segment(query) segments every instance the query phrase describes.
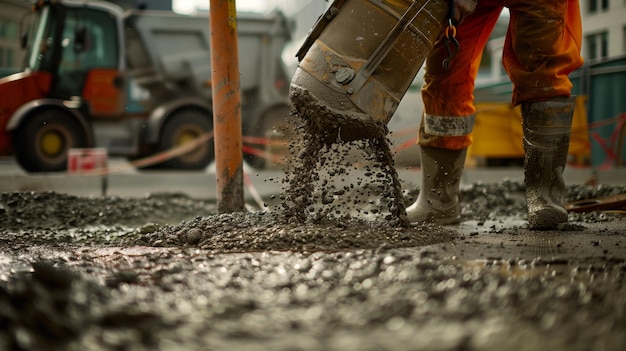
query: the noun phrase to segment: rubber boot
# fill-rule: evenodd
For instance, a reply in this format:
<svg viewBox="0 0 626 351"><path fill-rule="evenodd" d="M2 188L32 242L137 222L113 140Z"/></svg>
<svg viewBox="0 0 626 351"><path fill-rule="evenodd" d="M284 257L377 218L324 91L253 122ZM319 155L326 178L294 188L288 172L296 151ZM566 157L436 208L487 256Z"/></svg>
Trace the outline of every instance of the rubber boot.
<svg viewBox="0 0 626 351"><path fill-rule="evenodd" d="M420 191L417 200L405 210L410 221L427 222L444 225L460 222L459 203L459 190L467 149L453 150L420 146L422 177Z"/></svg>
<svg viewBox="0 0 626 351"><path fill-rule="evenodd" d="M524 169L528 212L528 220L529 228L544 230L557 228L559 224L568 222L568 214L564 207L565 193L565 186L563 178L563 172L566 164L575 102L575 97L561 97L542 102L528 103L522 103L522 111L525 157Z"/></svg>

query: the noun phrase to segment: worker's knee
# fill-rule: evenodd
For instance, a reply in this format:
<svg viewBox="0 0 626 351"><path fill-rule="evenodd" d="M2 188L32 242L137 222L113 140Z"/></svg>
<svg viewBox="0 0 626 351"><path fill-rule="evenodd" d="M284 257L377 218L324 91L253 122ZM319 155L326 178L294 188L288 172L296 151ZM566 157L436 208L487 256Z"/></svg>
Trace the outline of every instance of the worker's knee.
<svg viewBox="0 0 626 351"><path fill-rule="evenodd" d="M517 59L521 65L529 72L531 72L543 69L557 68L550 64L553 60L557 59L561 52L563 46L562 43L564 39L565 23L563 17L537 17L519 16L514 22L514 28L513 49Z"/></svg>

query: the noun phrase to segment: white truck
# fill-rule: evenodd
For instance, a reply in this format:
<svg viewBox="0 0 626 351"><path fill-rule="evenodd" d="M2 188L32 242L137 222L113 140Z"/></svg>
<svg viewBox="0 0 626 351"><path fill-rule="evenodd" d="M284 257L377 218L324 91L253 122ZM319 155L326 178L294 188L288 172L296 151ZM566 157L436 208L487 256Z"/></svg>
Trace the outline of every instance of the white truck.
<svg viewBox="0 0 626 351"><path fill-rule="evenodd" d="M109 154L136 159L176 147L212 131L212 112L209 16L185 16L168 12L141 10L125 10L114 4L101 1L36 1L31 14L23 19L30 29L22 38L27 54L23 71L0 79L0 155L14 154L19 164L28 172L61 171L67 168L67 153L70 148L93 147L106 148ZM274 126L283 122L291 110L288 95L289 80L281 56L284 45L291 39L291 24L279 11L267 14L238 14L238 39L240 60L243 136L262 137L275 133ZM150 168L203 169L214 159L212 140L181 156L151 165ZM263 158L247 153L243 158L257 166L264 166Z"/></svg>

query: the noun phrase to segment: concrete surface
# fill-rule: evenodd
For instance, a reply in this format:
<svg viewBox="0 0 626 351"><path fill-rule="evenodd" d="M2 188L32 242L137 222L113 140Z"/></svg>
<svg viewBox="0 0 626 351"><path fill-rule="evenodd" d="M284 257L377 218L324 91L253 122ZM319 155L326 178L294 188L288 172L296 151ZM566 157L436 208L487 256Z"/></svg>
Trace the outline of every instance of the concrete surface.
<svg viewBox="0 0 626 351"><path fill-rule="evenodd" d="M111 174L106 178L107 194L117 196L141 197L149 193L162 192L181 192L197 198L215 198L216 177L213 171L203 172L145 172L129 171ZM88 196L98 196L102 195L103 178L99 176L86 176L43 174L34 174L28 175L19 170L4 170L0 169L0 192L23 190L42 191L54 191L73 195ZM564 175L566 184L584 184L593 179L599 184L616 185L626 185L626 168L596 172L591 169L573 169L567 168ZM462 184L471 184L476 182L495 183L503 179L523 180L523 170L519 168L476 168L464 170ZM279 194L282 187L283 172L279 170L259 171L249 169L246 173L251 184L262 197ZM418 168L406 168L398 167L398 173L405 189L411 189L419 185L422 171ZM245 185L245 195L248 199L252 198L250 185Z"/></svg>

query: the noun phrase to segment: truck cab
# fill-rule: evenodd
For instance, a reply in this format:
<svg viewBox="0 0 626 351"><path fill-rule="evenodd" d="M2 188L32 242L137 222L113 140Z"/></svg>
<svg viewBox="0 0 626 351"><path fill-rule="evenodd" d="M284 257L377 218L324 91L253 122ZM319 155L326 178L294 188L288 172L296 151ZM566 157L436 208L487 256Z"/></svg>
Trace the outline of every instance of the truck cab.
<svg viewBox="0 0 626 351"><path fill-rule="evenodd" d="M125 62L120 49L122 26L121 15L115 7L103 3L83 7L49 6L42 9L40 26L29 49L27 68L33 71L44 71L52 73L53 78L49 97L67 100L82 99L89 108L92 116L119 114L123 112L122 77ZM63 25L55 24L62 21Z"/></svg>

